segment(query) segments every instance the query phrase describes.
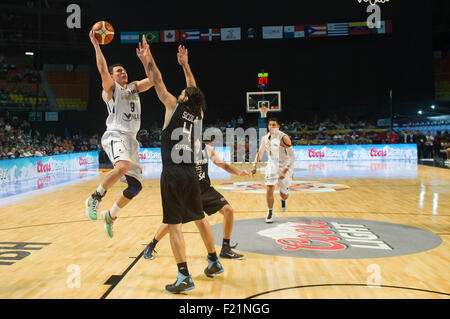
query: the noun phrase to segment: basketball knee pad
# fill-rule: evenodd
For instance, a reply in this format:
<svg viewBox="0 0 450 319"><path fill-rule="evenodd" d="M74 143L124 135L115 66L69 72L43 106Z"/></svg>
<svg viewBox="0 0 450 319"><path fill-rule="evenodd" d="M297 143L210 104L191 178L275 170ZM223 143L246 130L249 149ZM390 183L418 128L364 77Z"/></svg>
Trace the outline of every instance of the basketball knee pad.
<svg viewBox="0 0 450 319"><path fill-rule="evenodd" d="M138 180L133 177L132 177L125 175L128 186L123 192L124 197L131 200L132 199L138 195L142 189L142 185L141 184Z"/></svg>

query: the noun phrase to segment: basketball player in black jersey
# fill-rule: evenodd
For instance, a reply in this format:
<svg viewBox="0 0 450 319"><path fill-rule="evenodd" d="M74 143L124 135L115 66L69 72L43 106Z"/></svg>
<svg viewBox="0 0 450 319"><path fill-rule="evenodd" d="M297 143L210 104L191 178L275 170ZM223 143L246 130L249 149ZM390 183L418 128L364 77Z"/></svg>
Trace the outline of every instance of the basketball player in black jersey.
<svg viewBox="0 0 450 319"><path fill-rule="evenodd" d="M179 95L178 99L168 92L145 38L143 37L144 56L148 60L145 69L146 75L153 79L157 96L164 105L166 110L161 142L161 152L163 168L160 179L160 183L163 211L163 223L168 224L171 246L178 268L178 276L175 282L166 286L166 291L173 293L179 293L194 289L194 283L189 273L186 260L186 251L184 238L182 232L182 224L194 221L200 233L208 252L208 265L204 272L209 277L225 272L216 254L212 229L204 216L199 183L195 168L195 144L201 145L201 125L206 103L202 91L198 88L188 63L188 55L187 50L180 46L177 56L179 64L183 67L187 86ZM199 130L200 134L194 134Z"/></svg>
<svg viewBox="0 0 450 319"><path fill-rule="evenodd" d="M250 173L244 170L239 170L232 166L226 163L218 156L213 147L203 144L202 159L196 163L196 169L200 186L203 209L208 216L212 215L219 212L224 216L223 231L223 242L220 254L220 258L237 259L241 259L245 256L235 253L231 248L230 241L233 225L234 215L233 208L219 192L211 186L211 182L208 173L208 164L210 159L215 165L232 174L240 176L248 176ZM168 225L162 224L157 231L151 243L149 243L144 251L144 259L152 259L154 258L153 254L157 243L168 233Z"/></svg>

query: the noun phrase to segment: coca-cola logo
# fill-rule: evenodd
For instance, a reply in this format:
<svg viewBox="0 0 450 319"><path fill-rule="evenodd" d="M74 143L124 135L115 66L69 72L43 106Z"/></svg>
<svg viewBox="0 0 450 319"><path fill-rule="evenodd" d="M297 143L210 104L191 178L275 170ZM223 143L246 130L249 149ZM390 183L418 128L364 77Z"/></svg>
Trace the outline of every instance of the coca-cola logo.
<svg viewBox="0 0 450 319"><path fill-rule="evenodd" d="M311 158L321 158L325 157L325 152L323 151L316 151L312 148L308 149L308 156Z"/></svg>
<svg viewBox="0 0 450 319"><path fill-rule="evenodd" d="M239 243L239 250L262 254L303 258L326 258L349 259L391 257L418 253L435 248L441 244L442 240L438 235L426 230L409 226L369 220L338 218L310 217L275 217L274 224L265 223L264 218L239 220L235 221L235 227L233 231L233 239ZM217 224L212 226L216 244L221 244L222 240L221 232L223 225Z"/></svg>
<svg viewBox="0 0 450 319"><path fill-rule="evenodd" d="M40 173L50 172L51 171L51 167L50 162L46 163L42 163L42 162L40 159L37 163L37 172Z"/></svg>
<svg viewBox="0 0 450 319"><path fill-rule="evenodd" d="M87 158L83 158L80 154L79 161L79 165L88 165L88 160Z"/></svg>
<svg viewBox="0 0 450 319"><path fill-rule="evenodd" d="M387 156L387 152L384 150L378 150L374 147L373 146L370 150L370 156L373 157L385 157Z"/></svg>

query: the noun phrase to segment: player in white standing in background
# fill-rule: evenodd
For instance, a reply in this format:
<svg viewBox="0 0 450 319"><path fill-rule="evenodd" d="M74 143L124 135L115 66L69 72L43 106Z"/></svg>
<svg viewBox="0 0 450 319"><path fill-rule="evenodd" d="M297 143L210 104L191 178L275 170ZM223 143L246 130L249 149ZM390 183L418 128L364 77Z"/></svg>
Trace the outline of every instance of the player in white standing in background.
<svg viewBox="0 0 450 319"><path fill-rule="evenodd" d="M107 129L101 140L102 146L114 167L105 177L96 190L85 201L87 217L91 220L97 220L97 214L98 206L108 189L118 181L126 182L128 186L120 197L113 205L110 210L101 211L101 217L104 221L105 230L110 238L114 237L113 226L114 222L117 218L117 213L135 197L142 190L142 172L139 161L139 144L135 136L140 129L141 117L141 108L139 94L148 90L153 86L152 80L148 78L128 83L128 76L124 67L119 64L108 66L92 29L89 35L95 50L97 67L102 79L102 97L107 106L108 116L106 122ZM137 56L142 61L142 47L137 50Z"/></svg>
<svg viewBox="0 0 450 319"><path fill-rule="evenodd" d="M265 151L267 151L268 159L265 174L266 198L268 209L268 214L266 219L266 223L272 223L274 215L273 211L274 197L274 187L278 184L280 192L281 210L286 211L286 203L289 193L289 188L291 183L294 170L295 155L293 149L291 140L288 135L279 130L280 124L276 118L269 118L268 125L269 133L264 136L261 140L259 149L254 160L251 172L252 174L256 174L256 164L260 161L263 156Z"/></svg>

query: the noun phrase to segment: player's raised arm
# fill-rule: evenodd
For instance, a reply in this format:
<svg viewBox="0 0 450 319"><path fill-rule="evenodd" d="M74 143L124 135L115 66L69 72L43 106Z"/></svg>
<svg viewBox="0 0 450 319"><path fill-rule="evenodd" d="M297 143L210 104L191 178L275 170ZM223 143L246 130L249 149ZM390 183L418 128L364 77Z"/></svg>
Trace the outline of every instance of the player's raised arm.
<svg viewBox="0 0 450 319"><path fill-rule="evenodd" d="M107 63L103 54L100 48L100 46L96 38L93 30L91 30L89 34L90 39L94 47L96 56L96 61L97 67L102 79L102 85L103 89L108 95L112 93L115 87L115 83L111 76L109 72Z"/></svg>
<svg viewBox="0 0 450 319"><path fill-rule="evenodd" d="M178 49L177 58L178 62L182 67L185 75L186 81L186 87L197 87L195 79L189 65L188 60L188 51L184 46L180 45L179 45Z"/></svg>
<svg viewBox="0 0 450 319"><path fill-rule="evenodd" d="M173 95L168 92L166 87L162 79L161 73L156 65L155 61L151 53L150 48L147 42L145 37L143 37L142 44L143 51L140 58L144 66L145 72L148 78L152 80L158 97L160 100L168 110L173 110L177 104L177 99Z"/></svg>
<svg viewBox="0 0 450 319"><path fill-rule="evenodd" d="M239 170L236 168L223 161L223 159L219 157L217 153L215 151L211 146L206 146L210 158L216 166L220 167L228 173L240 176L246 176L250 175L248 171L244 170Z"/></svg>
<svg viewBox="0 0 450 319"><path fill-rule="evenodd" d="M135 81L133 82L135 85L138 92L139 94L148 90L154 85L153 80L149 77L150 73L146 78L139 81ZM146 55L146 49L139 41L139 48L135 49L138 57L145 67L147 63Z"/></svg>

